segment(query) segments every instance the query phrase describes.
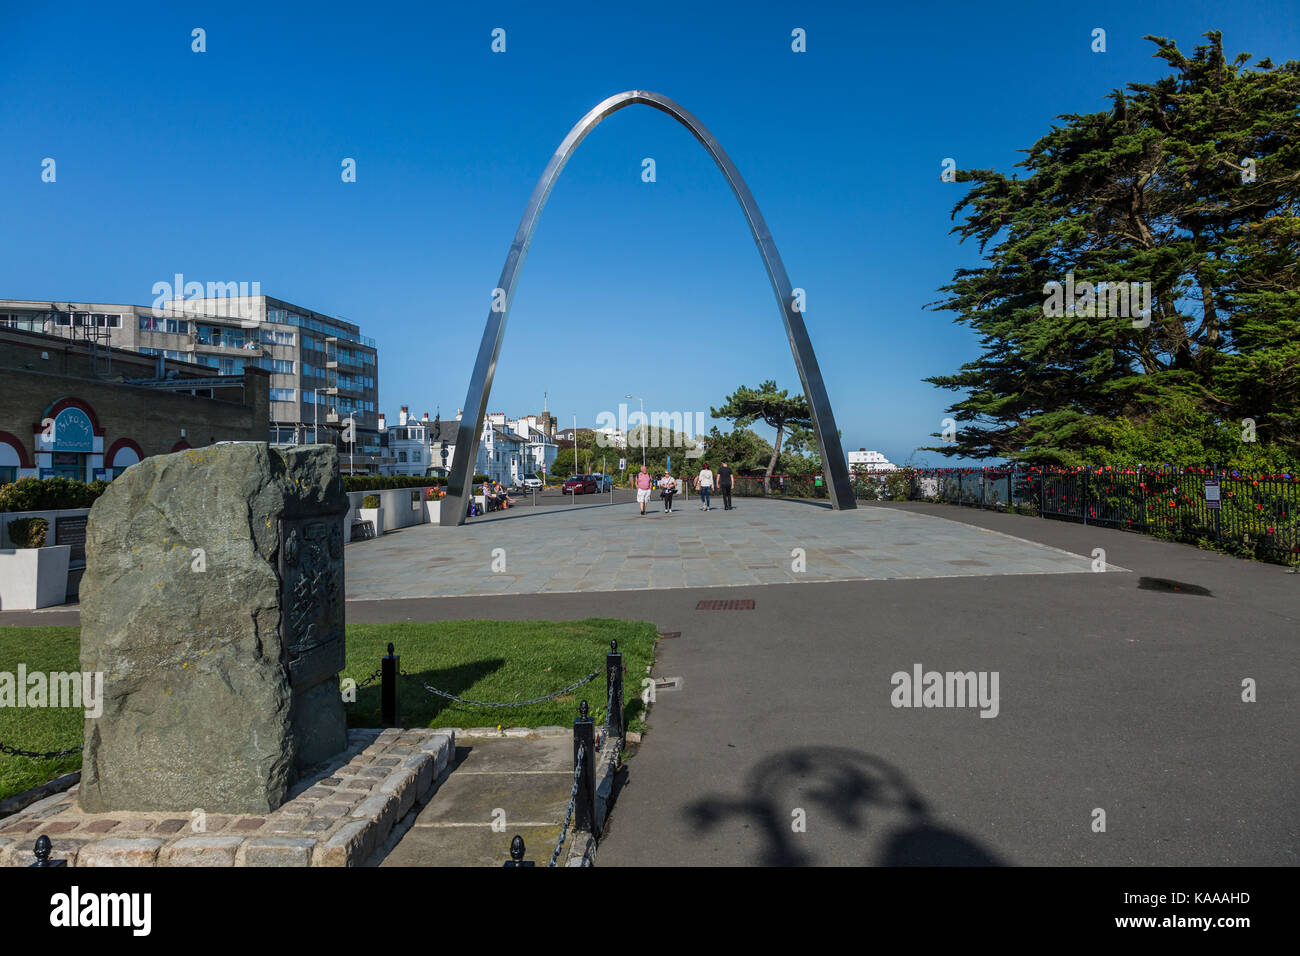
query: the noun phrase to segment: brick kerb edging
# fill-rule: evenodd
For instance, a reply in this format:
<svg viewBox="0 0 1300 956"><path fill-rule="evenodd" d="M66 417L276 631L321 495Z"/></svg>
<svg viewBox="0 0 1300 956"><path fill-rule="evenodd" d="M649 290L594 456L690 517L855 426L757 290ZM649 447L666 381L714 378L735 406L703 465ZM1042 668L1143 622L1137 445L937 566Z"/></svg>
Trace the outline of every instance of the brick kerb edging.
<svg viewBox="0 0 1300 956"><path fill-rule="evenodd" d="M386 842L395 824L418 802L427 801L436 782L454 760L456 732L444 729L389 730L349 730L349 748L313 775L295 785L286 804L268 814L207 814L207 832L191 833L189 816L180 813L82 812L75 804L75 789L42 799L0 822L0 866L28 866L33 860L32 846L41 833L50 836L54 857L76 866L358 866Z"/></svg>

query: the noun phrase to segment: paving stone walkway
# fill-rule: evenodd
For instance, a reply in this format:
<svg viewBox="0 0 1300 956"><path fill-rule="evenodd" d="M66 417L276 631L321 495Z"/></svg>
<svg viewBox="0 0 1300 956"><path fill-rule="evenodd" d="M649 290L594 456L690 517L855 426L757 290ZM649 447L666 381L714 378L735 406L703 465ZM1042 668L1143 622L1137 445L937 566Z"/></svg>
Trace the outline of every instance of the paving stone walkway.
<svg viewBox="0 0 1300 956"><path fill-rule="evenodd" d="M842 513L808 502L740 498L735 510L701 511L697 503L679 503L673 514L665 514L656 500L648 517L641 517L635 504L520 509L475 520L458 529L422 524L347 548L347 599L378 600L397 598L741 586L784 583L1084 572L1092 571L1090 557L930 515L869 506Z"/></svg>
<svg viewBox="0 0 1300 956"><path fill-rule="evenodd" d="M451 773L381 866L501 866L509 857L510 842L515 833L524 837L527 858L540 867L548 864L565 816L573 780L573 735L566 730L558 737L469 737L458 731L456 762ZM574 837L570 830L565 850Z"/></svg>

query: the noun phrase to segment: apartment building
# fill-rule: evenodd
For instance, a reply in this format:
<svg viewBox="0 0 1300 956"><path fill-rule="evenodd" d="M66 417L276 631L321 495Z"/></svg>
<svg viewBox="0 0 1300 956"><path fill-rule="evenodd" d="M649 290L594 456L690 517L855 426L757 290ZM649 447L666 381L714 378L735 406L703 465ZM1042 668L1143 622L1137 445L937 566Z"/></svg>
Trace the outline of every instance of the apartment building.
<svg viewBox="0 0 1300 956"><path fill-rule="evenodd" d="M270 374L269 441L296 445L318 440L339 442L351 454L340 455L343 469L375 474L384 460L378 432L378 363L374 340L361 335L358 325L268 296L259 295L177 299L149 306L79 302L48 302L0 299L0 325L87 341L91 349L111 347L207 366L222 375L240 375L247 366L262 369ZM350 418L356 427L345 430Z"/></svg>

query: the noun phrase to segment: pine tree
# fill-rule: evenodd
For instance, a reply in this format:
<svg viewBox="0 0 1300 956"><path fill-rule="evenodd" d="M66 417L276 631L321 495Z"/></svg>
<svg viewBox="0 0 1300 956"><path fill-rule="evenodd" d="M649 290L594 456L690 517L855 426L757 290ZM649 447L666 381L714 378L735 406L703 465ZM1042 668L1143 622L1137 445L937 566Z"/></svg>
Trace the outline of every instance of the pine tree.
<svg viewBox="0 0 1300 956"><path fill-rule="evenodd" d="M937 306L980 333L983 353L957 372L925 380L966 395L948 409L959 424L957 441L927 450L979 458L997 457L1067 465L1103 462L1115 449L1118 424L1129 442L1172 421L1200 423L1207 433L1194 438L1207 448L1219 443L1224 430L1251 418L1259 442L1294 461L1300 444L1300 61L1276 67L1266 58L1248 70L1249 53L1226 62L1219 33L1211 31L1189 59L1168 38L1148 37L1174 72L1153 84L1133 84L1112 93L1109 110L1068 115L1025 153L1026 179L989 170L961 171L957 179L974 185L952 211L961 240L977 239L987 264L957 271ZM1137 314L1144 299L1130 294L1150 282L1150 316ZM1049 283L1067 284L1067 273L1077 286L1073 302ZM1160 415L1176 407L1190 414Z"/></svg>

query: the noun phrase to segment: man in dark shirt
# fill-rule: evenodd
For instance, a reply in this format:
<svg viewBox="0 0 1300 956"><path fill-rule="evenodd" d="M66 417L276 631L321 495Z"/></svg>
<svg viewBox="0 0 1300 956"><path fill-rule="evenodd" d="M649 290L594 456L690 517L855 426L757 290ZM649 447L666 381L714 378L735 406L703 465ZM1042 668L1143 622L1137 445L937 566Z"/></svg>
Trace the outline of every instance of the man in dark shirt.
<svg viewBox="0 0 1300 956"><path fill-rule="evenodd" d="M733 485L733 474L727 462L723 462L717 474L719 488L723 497L724 503L724 510L732 510L731 494Z"/></svg>

